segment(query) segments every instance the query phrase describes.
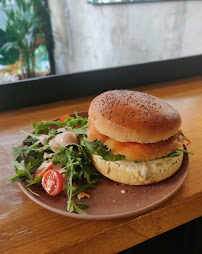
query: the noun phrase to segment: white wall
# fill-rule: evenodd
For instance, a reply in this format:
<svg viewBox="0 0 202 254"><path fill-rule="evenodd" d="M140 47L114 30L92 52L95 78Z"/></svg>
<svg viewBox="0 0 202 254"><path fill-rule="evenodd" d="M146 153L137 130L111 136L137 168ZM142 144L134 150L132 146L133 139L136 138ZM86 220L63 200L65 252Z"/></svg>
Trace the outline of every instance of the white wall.
<svg viewBox="0 0 202 254"><path fill-rule="evenodd" d="M56 2L55 0L48 0L52 14L52 23L59 38L55 40L56 47L55 54L57 73L68 73L103 68L126 65L142 63L167 59L179 58L184 56L197 55L202 53L202 1L180 1L140 3L136 4L108 5L96 6L87 3L87 0L61 0ZM60 13L56 10L60 8ZM57 29L58 22L60 24Z"/></svg>

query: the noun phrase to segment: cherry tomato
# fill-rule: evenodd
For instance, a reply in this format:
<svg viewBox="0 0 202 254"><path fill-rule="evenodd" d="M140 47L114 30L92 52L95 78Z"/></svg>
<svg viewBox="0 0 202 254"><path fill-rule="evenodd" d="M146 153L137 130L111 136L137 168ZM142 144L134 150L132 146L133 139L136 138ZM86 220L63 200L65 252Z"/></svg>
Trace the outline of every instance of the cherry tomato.
<svg viewBox="0 0 202 254"><path fill-rule="evenodd" d="M69 117L71 116L68 115L64 115L60 117L58 121L64 122L62 121L64 121Z"/></svg>
<svg viewBox="0 0 202 254"><path fill-rule="evenodd" d="M46 162L43 162L39 168L35 171L33 176L35 177L33 178L36 178L40 176L43 176L47 170L51 169L53 168L53 164L54 163L50 162L44 161Z"/></svg>
<svg viewBox="0 0 202 254"><path fill-rule="evenodd" d="M48 169L43 176L42 181L42 186L48 195L53 196L55 196L61 192L63 188L63 179L60 173L57 171L53 169Z"/></svg>

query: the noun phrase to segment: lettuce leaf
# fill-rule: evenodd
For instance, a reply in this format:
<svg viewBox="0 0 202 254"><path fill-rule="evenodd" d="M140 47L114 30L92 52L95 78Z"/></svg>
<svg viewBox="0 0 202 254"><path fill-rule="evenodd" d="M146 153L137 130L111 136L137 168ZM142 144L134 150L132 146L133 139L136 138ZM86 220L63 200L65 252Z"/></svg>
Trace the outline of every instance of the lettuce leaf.
<svg viewBox="0 0 202 254"><path fill-rule="evenodd" d="M165 156L160 157L162 158L167 158L174 157L178 157L180 155L175 149L174 151L170 153Z"/></svg>
<svg viewBox="0 0 202 254"><path fill-rule="evenodd" d="M121 155L115 155L104 145L100 142L100 141L96 140L92 142L83 141L83 145L84 145L86 150L90 153L92 154L101 156L104 160L109 161L114 161L121 160L125 159L125 156Z"/></svg>
<svg viewBox="0 0 202 254"><path fill-rule="evenodd" d="M35 134L46 134L50 129L50 127L43 123L43 122L39 124L38 124L34 121L32 121L32 126L33 126L35 130Z"/></svg>

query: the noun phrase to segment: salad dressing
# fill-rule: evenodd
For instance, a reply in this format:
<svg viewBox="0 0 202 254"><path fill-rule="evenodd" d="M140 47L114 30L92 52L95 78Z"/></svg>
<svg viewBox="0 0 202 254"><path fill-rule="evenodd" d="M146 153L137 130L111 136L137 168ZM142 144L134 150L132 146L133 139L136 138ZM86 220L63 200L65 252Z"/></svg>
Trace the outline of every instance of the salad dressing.
<svg viewBox="0 0 202 254"><path fill-rule="evenodd" d="M60 147L64 147L70 144L79 144L77 136L72 132L71 131L68 131L61 133L55 136L49 143L49 145L50 145L53 152L57 152L62 148Z"/></svg>
<svg viewBox="0 0 202 254"><path fill-rule="evenodd" d="M45 141L51 136L43 134L41 135L36 139L38 139L37 143L42 143L40 144L45 145Z"/></svg>

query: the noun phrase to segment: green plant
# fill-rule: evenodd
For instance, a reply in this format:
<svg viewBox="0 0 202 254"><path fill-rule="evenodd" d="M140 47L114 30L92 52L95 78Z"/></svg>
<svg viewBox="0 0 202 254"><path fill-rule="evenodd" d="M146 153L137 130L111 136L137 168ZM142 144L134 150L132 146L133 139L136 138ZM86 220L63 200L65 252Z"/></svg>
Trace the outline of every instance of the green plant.
<svg viewBox="0 0 202 254"><path fill-rule="evenodd" d="M7 65L14 64L19 58L19 52L18 50L14 48L10 48L10 50L5 50L7 49L3 46L9 43L13 43L15 40L15 39L13 35L8 29L5 31L4 32L1 28L0 30L0 65Z"/></svg>
<svg viewBox="0 0 202 254"><path fill-rule="evenodd" d="M1 0L1 5L7 17L6 28L6 33L9 31L13 38L9 41L5 41L1 47L1 52L4 52L4 60L5 58L5 51L9 56L8 52L13 52L14 55L14 50L19 52L19 57L21 64L21 69L23 78L28 77L28 78L36 76L34 71L35 63L35 58L34 54L35 50L40 44L45 43L45 37L44 28L45 22L41 14L41 10L47 13L48 11L44 4L43 0L15 0L15 4L11 4L11 0ZM25 75L24 69L27 73Z"/></svg>

